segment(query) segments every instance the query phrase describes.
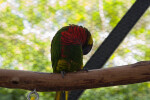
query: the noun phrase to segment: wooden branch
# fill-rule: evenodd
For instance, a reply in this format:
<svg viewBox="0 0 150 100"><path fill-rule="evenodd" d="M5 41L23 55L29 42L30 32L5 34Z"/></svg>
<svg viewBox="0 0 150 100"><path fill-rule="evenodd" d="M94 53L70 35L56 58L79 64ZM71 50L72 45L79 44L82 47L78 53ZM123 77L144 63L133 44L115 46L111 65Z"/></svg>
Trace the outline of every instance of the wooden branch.
<svg viewBox="0 0 150 100"><path fill-rule="evenodd" d="M38 91L49 91L68 90L87 89L93 88L104 87L130 84L143 82L150 81L150 61L144 61L142 62L137 62L139 63L123 66L122 66L107 68L95 70L91 70L87 72L86 71L82 71L70 73L66 73L64 78L62 78L61 74L44 73L27 71L15 70L0 69L0 87L11 88L16 88L30 90L36 89Z"/></svg>

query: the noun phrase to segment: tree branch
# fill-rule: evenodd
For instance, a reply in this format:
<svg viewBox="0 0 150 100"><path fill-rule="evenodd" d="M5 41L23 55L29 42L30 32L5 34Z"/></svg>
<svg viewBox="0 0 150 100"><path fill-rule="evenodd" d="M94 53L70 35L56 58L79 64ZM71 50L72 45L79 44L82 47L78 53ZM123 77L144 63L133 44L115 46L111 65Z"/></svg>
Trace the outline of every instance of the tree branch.
<svg viewBox="0 0 150 100"><path fill-rule="evenodd" d="M104 87L130 84L143 82L150 81L150 61L142 61L144 62L139 62L134 64L122 66L107 68L95 70L91 70L87 72L86 71L82 71L70 73L66 73L64 78L62 78L61 74L44 73L38 72L24 71L18 70L14 70L0 69L0 87L11 88L16 88L30 90L36 89L38 91L49 91L68 90L87 89L93 88Z"/></svg>

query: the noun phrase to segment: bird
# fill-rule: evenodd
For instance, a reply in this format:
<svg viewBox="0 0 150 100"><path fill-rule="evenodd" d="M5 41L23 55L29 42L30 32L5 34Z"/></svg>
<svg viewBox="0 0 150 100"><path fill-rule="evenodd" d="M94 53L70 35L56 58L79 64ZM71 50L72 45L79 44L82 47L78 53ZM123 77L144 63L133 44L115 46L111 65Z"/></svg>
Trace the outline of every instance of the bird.
<svg viewBox="0 0 150 100"><path fill-rule="evenodd" d="M64 76L64 74L70 72L74 72L79 71L83 69L83 55L84 55L88 54L91 50L93 45L93 41L92 36L88 29L82 26L71 24L72 25L65 26L58 30L52 40L51 45L51 59L53 71L53 73L61 73L63 78ZM55 100L62 100L62 95L63 91L57 91L56 93ZM67 91L65 91L65 100L68 100L68 96L69 92Z"/></svg>

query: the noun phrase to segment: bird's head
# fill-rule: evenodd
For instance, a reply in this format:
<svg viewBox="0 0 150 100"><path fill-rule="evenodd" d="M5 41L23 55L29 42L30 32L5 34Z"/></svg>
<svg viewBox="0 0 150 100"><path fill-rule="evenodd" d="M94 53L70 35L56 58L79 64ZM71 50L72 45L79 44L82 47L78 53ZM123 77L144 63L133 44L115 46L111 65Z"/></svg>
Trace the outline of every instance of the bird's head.
<svg viewBox="0 0 150 100"><path fill-rule="evenodd" d="M93 45L93 40L90 32L86 29L86 32L87 36L85 44L82 46L83 55L84 55L88 54L91 50Z"/></svg>

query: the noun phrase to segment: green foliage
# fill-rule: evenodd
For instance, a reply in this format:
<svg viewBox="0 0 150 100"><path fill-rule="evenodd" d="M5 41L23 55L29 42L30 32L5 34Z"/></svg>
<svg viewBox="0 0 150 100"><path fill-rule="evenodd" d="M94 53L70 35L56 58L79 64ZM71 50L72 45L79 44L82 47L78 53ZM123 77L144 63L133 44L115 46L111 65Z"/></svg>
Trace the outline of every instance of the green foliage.
<svg viewBox="0 0 150 100"><path fill-rule="evenodd" d="M94 100L92 99L97 100L148 100L149 96L150 97L149 95L145 95L149 93L150 93L150 90L148 89L146 88L148 88L148 84L146 83L142 83L144 84L135 84L131 85L117 86L105 88L94 89L85 91L85 92L82 96L80 100Z"/></svg>
<svg viewBox="0 0 150 100"><path fill-rule="evenodd" d="M85 57L84 61L86 62L98 47L111 30L113 29L130 7L136 0L103 0L103 9L104 21L100 15L99 0L86 1L84 0L21 0L0 0L0 68L21 70L25 70L47 72L52 72L50 57L50 47L52 38L58 29L65 25L71 24L75 24L82 25L89 29L94 39L94 46L92 51L89 55ZM104 67L110 67L120 65L133 63L137 61L146 60L150 60L150 27L149 16L150 12L148 10L135 26L125 40L115 52L107 63ZM150 86L149 83L139 83L139 84L120 86L105 88L92 89L88 90L82 95L81 100L144 100L148 100L150 91L149 90ZM30 91L16 89L12 89L0 88L0 100L26 100L27 93ZM40 100L53 100L55 93L53 92L40 92ZM103 24L107 25L104 28Z"/></svg>

